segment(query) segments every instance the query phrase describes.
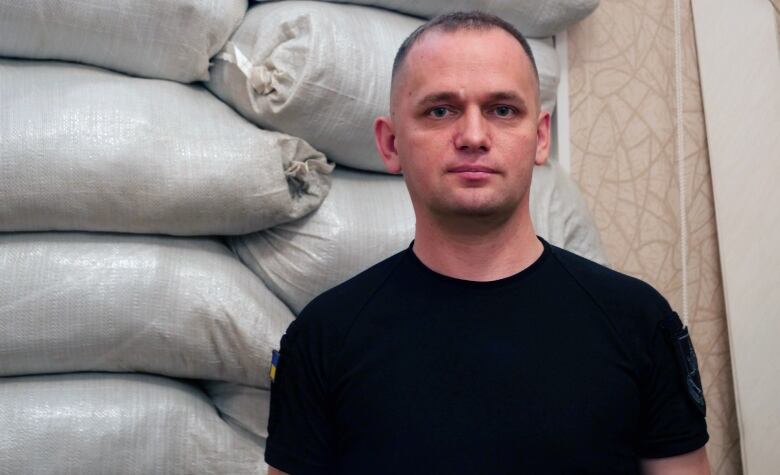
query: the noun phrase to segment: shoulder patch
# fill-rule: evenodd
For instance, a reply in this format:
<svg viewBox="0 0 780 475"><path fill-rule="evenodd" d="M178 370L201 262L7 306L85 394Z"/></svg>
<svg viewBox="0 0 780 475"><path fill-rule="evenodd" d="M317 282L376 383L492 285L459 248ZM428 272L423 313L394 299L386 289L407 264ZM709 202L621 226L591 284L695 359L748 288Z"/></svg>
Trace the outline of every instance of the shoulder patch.
<svg viewBox="0 0 780 475"><path fill-rule="evenodd" d="M273 383L275 379L277 367L279 362L280 354L278 350L272 350L271 365L269 375L271 383Z"/></svg>
<svg viewBox="0 0 780 475"><path fill-rule="evenodd" d="M688 329L682 326L682 323L676 313L672 312L666 316L662 324L665 336L674 349L675 359L689 398L695 405L702 415L706 415L706 406L699 372L697 358L689 334Z"/></svg>

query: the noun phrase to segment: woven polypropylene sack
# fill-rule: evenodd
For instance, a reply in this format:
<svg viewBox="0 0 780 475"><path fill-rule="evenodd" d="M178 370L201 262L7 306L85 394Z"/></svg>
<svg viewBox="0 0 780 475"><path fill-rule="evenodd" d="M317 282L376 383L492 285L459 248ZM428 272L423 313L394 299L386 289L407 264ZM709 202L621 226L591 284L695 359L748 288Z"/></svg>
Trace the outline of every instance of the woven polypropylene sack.
<svg viewBox="0 0 780 475"><path fill-rule="evenodd" d="M384 167L376 151L372 124L376 117L388 113L392 64L396 51L403 41L423 21L392 12L366 7L306 1L289 1L259 5L249 10L246 18L221 53L216 56L207 87L251 121L263 127L284 132L304 139L337 163L360 169L384 172ZM540 74L540 85L543 108L552 112L559 78L558 58L552 46L542 40L530 40Z"/></svg>
<svg viewBox="0 0 780 475"><path fill-rule="evenodd" d="M167 79L184 82L208 79L209 60L224 44L240 22L246 10L246 0L125 0L22 0L0 0L0 56L23 58L63 60L91 64L139 76Z"/></svg>
<svg viewBox="0 0 780 475"><path fill-rule="evenodd" d="M233 426L238 427L249 432L263 442L267 439L268 435L267 429L270 406L270 390L258 388L233 383L219 382L204 382L203 387L211 402L219 411L222 418Z"/></svg>
<svg viewBox="0 0 780 475"><path fill-rule="evenodd" d="M64 63L0 60L0 203L0 231L86 230L183 235L236 234L251 232L302 216L316 208L327 193L331 167L323 155L298 138L256 128L203 88L162 80L134 78L92 67Z"/></svg>
<svg viewBox="0 0 780 475"><path fill-rule="evenodd" d="M422 0L326 0L330 2L357 4L384 8L412 15L428 18L444 13L459 11L481 10L498 16L512 24L526 36L539 38L551 36L564 30L570 25L584 18L594 11L599 4L599 0Z"/></svg>
<svg viewBox="0 0 780 475"><path fill-rule="evenodd" d="M275 347L294 316L223 243L209 239L87 233L0 234L0 376L87 371L144 372L180 377L228 381L269 388L271 350Z"/></svg>
<svg viewBox="0 0 780 475"><path fill-rule="evenodd" d="M322 292L389 256L407 247L413 238L415 221L413 209L402 177L351 171L339 168L334 173L332 190L320 208L306 218L261 232L232 238L230 244L243 261L266 282L269 288L297 313L311 300ZM555 161L534 169L530 198L532 219L537 233L552 243L599 262L605 261L598 234L576 186Z"/></svg>
<svg viewBox="0 0 780 475"><path fill-rule="evenodd" d="M534 167L531 190L529 197L532 221L537 234L552 244L570 251L601 264L607 265L608 261L602 246L598 230L590 212L577 185L556 160L548 160L545 165Z"/></svg>
<svg viewBox="0 0 780 475"><path fill-rule="evenodd" d="M0 378L0 467L0 474L71 474L90 475L119 474L237 474L266 473L263 458L264 448L253 437L233 429L223 421L201 390L173 379L152 376L92 373L8 378Z"/></svg>
<svg viewBox="0 0 780 475"><path fill-rule="evenodd" d="M296 314L312 299L325 290L345 280L360 271L408 246L414 236L415 218L403 177L358 172L337 168L334 172L332 190L319 209L302 220L275 227L264 232L231 238L230 243L243 262L261 277L272 291L282 299Z"/></svg>

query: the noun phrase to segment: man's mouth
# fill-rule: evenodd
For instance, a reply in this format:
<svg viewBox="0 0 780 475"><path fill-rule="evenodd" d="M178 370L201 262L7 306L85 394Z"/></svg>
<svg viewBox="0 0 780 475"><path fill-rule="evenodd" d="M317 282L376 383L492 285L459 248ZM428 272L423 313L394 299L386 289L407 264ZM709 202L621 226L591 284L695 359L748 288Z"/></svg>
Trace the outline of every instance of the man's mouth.
<svg viewBox="0 0 780 475"><path fill-rule="evenodd" d="M480 180L485 179L498 172L494 169L486 166L474 165L461 165L447 170L451 173L457 174L460 177L469 180Z"/></svg>

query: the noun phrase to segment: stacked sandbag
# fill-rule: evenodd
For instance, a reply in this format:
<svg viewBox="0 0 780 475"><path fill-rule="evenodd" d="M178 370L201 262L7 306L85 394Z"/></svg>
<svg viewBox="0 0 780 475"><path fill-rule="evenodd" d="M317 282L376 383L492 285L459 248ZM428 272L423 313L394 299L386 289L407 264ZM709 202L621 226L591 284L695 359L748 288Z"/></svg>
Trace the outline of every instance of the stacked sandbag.
<svg viewBox="0 0 780 475"><path fill-rule="evenodd" d="M328 191L330 166L323 155L298 138L260 129L249 123L200 86L188 86L169 81L135 78L92 67L70 63L0 60L0 138L0 231L87 230L181 235L236 234L251 232L303 216L317 207Z"/></svg>
<svg viewBox="0 0 780 475"><path fill-rule="evenodd" d="M599 233L591 214L577 185L555 158L549 160L542 166L534 167L529 200L532 220L536 233L550 243L601 264L608 265L608 260L601 244Z"/></svg>
<svg viewBox="0 0 780 475"><path fill-rule="evenodd" d="M307 1L286 1L259 5L249 10L245 19L220 54L216 56L207 87L251 121L262 127L287 133L304 139L337 163L359 169L384 172L384 166L376 154L372 124L375 117L388 113L392 64L396 51L406 37L421 24L421 20L396 13L367 7ZM542 107L551 113L554 108L557 88L560 75L558 57L549 40L529 40L539 70Z"/></svg>
<svg viewBox="0 0 780 475"><path fill-rule="evenodd" d="M221 48L244 14L245 2L175 1L0 2L0 55L16 57L0 59L0 239L0 425L0 473L263 473L264 437L256 426L230 417L235 398L219 397L222 413L200 387L184 381L222 382L228 387L268 390L271 354L294 315L225 245L221 237L205 237L253 232L305 216L317 207L329 190L331 163L302 139L256 127L200 85L181 84L206 77L209 57Z"/></svg>
<svg viewBox="0 0 780 475"><path fill-rule="evenodd" d="M0 0L0 56L21 58L62 60L96 65L134 75L185 82L208 79L209 60L222 46L241 21L246 10L246 0L111 0L86 1L80 0Z"/></svg>
<svg viewBox="0 0 780 475"><path fill-rule="evenodd" d="M213 239L90 233L14 233L0 235L0 330L0 376L91 371L151 373L173 377L229 381L268 389L271 354L294 316L223 243Z"/></svg>
<svg viewBox="0 0 780 475"><path fill-rule="evenodd" d="M366 173L338 168L334 173L331 191L319 209L306 218L249 235L233 237L229 242L237 254L296 314L317 295L387 257L407 247L413 238L415 221L411 202L402 177ZM530 196L531 216L536 232L551 243L601 263L606 261L595 226L576 186L556 161L551 160L543 166L534 168Z"/></svg>
<svg viewBox="0 0 780 475"><path fill-rule="evenodd" d="M423 0L326 0L341 3L350 3L384 8L420 17L431 18L439 14L457 11L482 10L494 14L511 23L525 35L532 37L547 37L563 31L570 25L591 14L599 4L599 0Z"/></svg>
<svg viewBox="0 0 780 475"><path fill-rule="evenodd" d="M204 390L223 418L233 426L244 430L264 441L268 437L267 429L270 406L270 390L233 383L209 381L202 384Z"/></svg>
<svg viewBox="0 0 780 475"><path fill-rule="evenodd" d="M76 373L77 374L0 378L0 468L0 474L68 474L91 475L118 474L257 474L266 472L261 441L250 434L234 429L221 419L205 394L194 386L166 378L147 375Z"/></svg>
<svg viewBox="0 0 780 475"><path fill-rule="evenodd" d="M319 209L304 219L278 226L262 232L231 238L230 244L242 261L261 277L268 287L297 314L311 300L319 294L385 258L407 247L413 238L415 219L408 193L402 177L389 175L364 173L341 168L334 170L331 191Z"/></svg>

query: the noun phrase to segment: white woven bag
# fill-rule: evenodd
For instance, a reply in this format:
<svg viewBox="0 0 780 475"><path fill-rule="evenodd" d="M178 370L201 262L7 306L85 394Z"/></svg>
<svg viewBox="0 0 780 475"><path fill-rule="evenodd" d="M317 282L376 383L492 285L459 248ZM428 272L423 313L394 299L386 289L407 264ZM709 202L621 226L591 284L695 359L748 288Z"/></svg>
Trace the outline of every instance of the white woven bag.
<svg viewBox="0 0 780 475"><path fill-rule="evenodd" d="M0 60L0 171L0 231L85 230L188 235L248 233L301 217L317 207L328 191L330 166L325 157L300 139L275 132L264 131L251 124L203 88L162 80L134 78L92 67L65 63Z"/></svg>
<svg viewBox="0 0 780 475"><path fill-rule="evenodd" d="M62 60L95 65L138 76L167 79L184 82L208 79L209 59L221 48L240 22L246 10L247 0L166 0L0 0L0 56L21 58Z"/></svg>

